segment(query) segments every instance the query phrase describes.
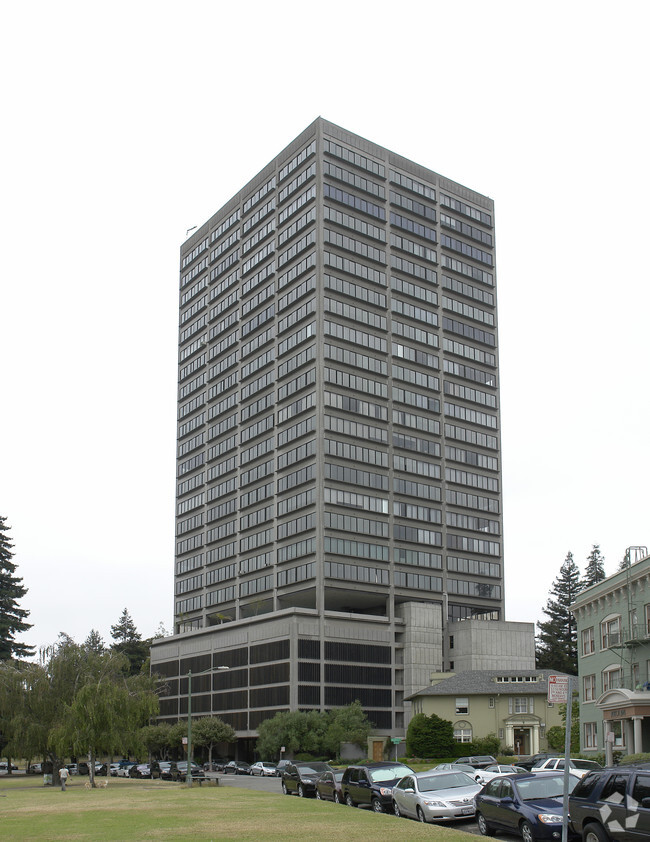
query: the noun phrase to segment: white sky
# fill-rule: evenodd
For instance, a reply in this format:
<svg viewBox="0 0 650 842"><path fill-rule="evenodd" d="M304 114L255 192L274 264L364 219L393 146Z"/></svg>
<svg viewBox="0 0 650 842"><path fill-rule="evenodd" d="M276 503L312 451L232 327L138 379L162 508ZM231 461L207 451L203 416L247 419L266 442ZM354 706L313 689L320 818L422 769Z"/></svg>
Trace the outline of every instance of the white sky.
<svg viewBox="0 0 650 842"><path fill-rule="evenodd" d="M81 642L93 627L105 637L126 606L144 637L172 626L178 297L178 250L189 227L202 224L318 115L495 199L500 340L507 620L536 621L568 549L582 565L593 543L600 543L611 574L630 544L648 544L648 357L646 336L650 255L646 255L650 185L648 162L648 9L645 2L364 2L122 2L36 2L0 6L0 69L2 73L0 358L2 362L0 513L8 518L33 629L20 639L37 646L48 645L62 630Z"/></svg>

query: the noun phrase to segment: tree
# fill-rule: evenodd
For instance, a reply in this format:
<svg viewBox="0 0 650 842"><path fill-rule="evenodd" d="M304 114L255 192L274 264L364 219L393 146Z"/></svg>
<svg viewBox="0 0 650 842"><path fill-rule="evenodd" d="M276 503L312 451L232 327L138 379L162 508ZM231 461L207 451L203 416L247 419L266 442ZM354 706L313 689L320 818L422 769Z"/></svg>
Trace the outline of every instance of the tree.
<svg viewBox="0 0 650 842"><path fill-rule="evenodd" d="M453 753L455 745L452 723L439 717L435 714L428 715L421 713L415 715L411 720L407 731L406 746L407 754L411 756L431 758L448 756Z"/></svg>
<svg viewBox="0 0 650 842"><path fill-rule="evenodd" d="M122 653L129 659L129 675L136 675L142 670L149 657L150 640L143 640L126 608L125 607L117 624L111 626L111 636L115 642L111 647L113 651Z"/></svg>
<svg viewBox="0 0 650 842"><path fill-rule="evenodd" d="M231 743L236 740L236 734L233 728L218 717L202 717L192 722L192 734L195 745L200 746L204 746L208 748L208 762L212 764L212 752L214 747L220 743L226 742Z"/></svg>
<svg viewBox="0 0 650 842"><path fill-rule="evenodd" d="M162 760L169 760L168 754L172 744L172 727L167 723L159 723L157 724L144 726L140 729L139 738L142 743L146 748L150 756Z"/></svg>
<svg viewBox="0 0 650 842"><path fill-rule="evenodd" d="M258 733L257 750L261 757L270 758L279 757L282 745L292 755L298 752L303 752L318 756L320 754L322 737L325 731L326 725L324 715L317 711L295 711L293 712L282 712L269 719L262 721L258 727Z"/></svg>
<svg viewBox="0 0 650 842"><path fill-rule="evenodd" d="M143 724L157 715L159 708L158 699L153 689L153 681L143 676L125 676L128 666L125 656L106 653L98 656L93 652L92 667L85 681L76 692L71 702L65 704L62 717L51 734L49 741L60 754L66 754L66 749L71 746L72 754L88 754L91 786L95 786L94 779L95 760L98 754L128 753L140 749L138 735Z"/></svg>
<svg viewBox="0 0 650 842"><path fill-rule="evenodd" d="M97 630L91 628L91 631L84 642L83 646L90 651L100 654L106 651L106 647L103 639Z"/></svg>
<svg viewBox="0 0 650 842"><path fill-rule="evenodd" d="M373 727L358 700L346 706L330 710L326 715L326 727L322 740L322 753L337 758L340 754L341 743L351 743L356 745L365 752L368 738Z"/></svg>
<svg viewBox="0 0 650 842"><path fill-rule="evenodd" d="M581 584L583 590L605 579L606 577L604 566L604 558L601 553L599 545L594 544L590 553L587 558L587 564Z"/></svg>
<svg viewBox="0 0 650 842"><path fill-rule="evenodd" d="M98 653L77 644L63 633L55 645L41 651L40 663L8 662L0 673L0 698L4 728L9 739L8 751L20 757L40 757L51 762L55 771L59 769L65 757L90 752L140 751L139 729L158 711L157 697L154 692L155 680L146 675L128 676L128 662L126 658L113 652ZM5 713L5 698L9 703Z"/></svg>
<svg viewBox="0 0 650 842"><path fill-rule="evenodd" d="M29 630L33 626L25 621L30 612L18 607L18 601L26 595L28 589L23 586L21 578L15 576L16 566L12 561L13 555L13 546L8 537L9 527L4 516L0 516L0 661L12 658L25 658L34 655L34 647L15 641L15 635Z"/></svg>
<svg viewBox="0 0 650 842"><path fill-rule="evenodd" d="M560 753L564 753L566 734L566 722L567 704L559 704L558 710L563 721L564 726L553 726L547 730L547 740L549 748ZM580 731L579 708L579 702L574 693L572 705L571 736L570 741L570 750L572 755L580 752Z"/></svg>
<svg viewBox="0 0 650 842"><path fill-rule="evenodd" d="M549 619L538 623L539 634L537 639L538 643L536 657L538 668L550 669L570 674L577 674L577 628L575 619L570 608L581 589L579 569L574 561L572 553L568 552L559 574L554 581L550 591L551 595L543 611Z"/></svg>

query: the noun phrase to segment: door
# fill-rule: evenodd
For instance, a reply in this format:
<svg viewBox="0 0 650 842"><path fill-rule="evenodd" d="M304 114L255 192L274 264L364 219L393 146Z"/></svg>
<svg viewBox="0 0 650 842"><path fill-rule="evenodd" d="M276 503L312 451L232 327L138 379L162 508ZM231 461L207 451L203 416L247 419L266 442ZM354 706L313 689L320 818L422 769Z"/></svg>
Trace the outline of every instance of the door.
<svg viewBox="0 0 650 842"><path fill-rule="evenodd" d="M526 755L530 754L530 728L514 728L514 735L515 753L518 755Z"/></svg>

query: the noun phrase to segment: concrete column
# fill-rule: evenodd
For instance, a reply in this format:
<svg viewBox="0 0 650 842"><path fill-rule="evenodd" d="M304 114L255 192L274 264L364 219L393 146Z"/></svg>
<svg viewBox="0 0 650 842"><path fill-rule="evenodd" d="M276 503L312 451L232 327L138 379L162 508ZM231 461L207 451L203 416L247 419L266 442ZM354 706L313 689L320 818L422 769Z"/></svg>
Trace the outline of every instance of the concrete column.
<svg viewBox="0 0 650 842"><path fill-rule="evenodd" d="M506 746L514 747L514 728L510 725L506 725L505 734L505 742Z"/></svg>
<svg viewBox="0 0 650 842"><path fill-rule="evenodd" d="M630 719L626 719L623 724L625 731L625 745L628 753L633 753L634 749L634 732L633 723Z"/></svg>
<svg viewBox="0 0 650 842"><path fill-rule="evenodd" d="M613 743L608 738L611 731L610 722L607 720L603 720L603 738L606 760L606 766L611 766L613 763Z"/></svg>
<svg viewBox="0 0 650 842"><path fill-rule="evenodd" d="M642 752L642 725L643 717L639 716L632 717L634 738L633 749L633 753L638 753Z"/></svg>
<svg viewBox="0 0 650 842"><path fill-rule="evenodd" d="M530 730L531 740L531 754L535 754L539 753L540 749L540 730L538 725L533 725Z"/></svg>

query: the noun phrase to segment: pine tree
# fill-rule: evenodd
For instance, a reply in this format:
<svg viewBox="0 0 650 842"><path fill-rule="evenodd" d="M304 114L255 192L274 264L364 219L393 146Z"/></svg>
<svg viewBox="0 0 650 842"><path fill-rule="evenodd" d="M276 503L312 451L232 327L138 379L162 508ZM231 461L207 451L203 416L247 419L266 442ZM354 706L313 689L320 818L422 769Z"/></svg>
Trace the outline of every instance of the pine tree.
<svg viewBox="0 0 650 842"><path fill-rule="evenodd" d="M537 664L539 668L550 669L571 674L577 674L577 631L576 622L570 608L581 588L579 570L574 561L572 552L568 552L559 574L554 581L547 604L543 611L549 619L537 624L539 628L537 654Z"/></svg>
<svg viewBox="0 0 650 842"><path fill-rule="evenodd" d="M143 640L134 623L126 607L117 624L111 626L111 636L115 642L111 647L112 651L124 653L129 660L130 666L129 675L135 675L140 672L149 655L150 640Z"/></svg>
<svg viewBox="0 0 650 842"><path fill-rule="evenodd" d="M7 518L0 516L0 661L9 659L31 657L34 653L34 648L14 640L15 634L28 631L33 625L25 622L30 612L18 607L18 601L26 595L28 589L23 586L21 578L15 576L16 566L12 561L13 555L13 546L8 537L9 526L5 523Z"/></svg>
<svg viewBox="0 0 650 842"><path fill-rule="evenodd" d="M581 584L583 589L585 589L605 579L606 577L604 566L604 558L601 553L599 545L595 544L587 558L587 564Z"/></svg>

